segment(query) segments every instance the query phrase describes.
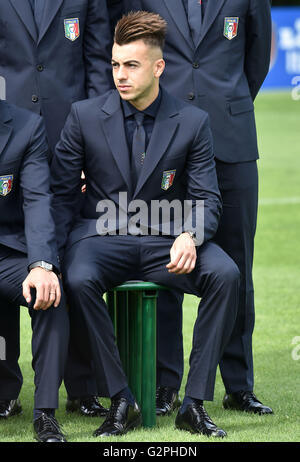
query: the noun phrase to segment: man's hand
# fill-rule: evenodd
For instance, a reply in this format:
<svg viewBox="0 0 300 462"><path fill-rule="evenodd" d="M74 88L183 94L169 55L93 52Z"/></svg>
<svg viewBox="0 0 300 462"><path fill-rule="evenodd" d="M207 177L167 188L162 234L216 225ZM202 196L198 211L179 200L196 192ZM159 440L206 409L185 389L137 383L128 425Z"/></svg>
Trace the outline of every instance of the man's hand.
<svg viewBox="0 0 300 462"><path fill-rule="evenodd" d="M23 295L27 302L27 303L31 303L31 296L30 289L32 288L36 289L36 298L35 303L33 307L36 310L47 310L53 303L55 308L59 305L61 297L61 293L58 278L54 272L46 270L40 267L36 267L31 270L22 285L23 287Z"/></svg>
<svg viewBox="0 0 300 462"><path fill-rule="evenodd" d="M197 256L195 245L191 236L187 233L181 233L175 240L171 248L170 253L170 262L166 266L171 273L180 274L188 274L194 270Z"/></svg>

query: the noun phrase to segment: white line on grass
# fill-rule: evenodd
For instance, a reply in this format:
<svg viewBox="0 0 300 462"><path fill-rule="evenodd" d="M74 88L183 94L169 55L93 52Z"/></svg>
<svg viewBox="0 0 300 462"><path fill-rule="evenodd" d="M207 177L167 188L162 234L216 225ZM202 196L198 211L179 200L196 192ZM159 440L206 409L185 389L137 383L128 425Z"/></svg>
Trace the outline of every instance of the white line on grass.
<svg viewBox="0 0 300 462"><path fill-rule="evenodd" d="M263 198L259 200L259 206L272 205L285 205L296 204L300 204L300 197L289 197L287 198L267 198L263 199Z"/></svg>

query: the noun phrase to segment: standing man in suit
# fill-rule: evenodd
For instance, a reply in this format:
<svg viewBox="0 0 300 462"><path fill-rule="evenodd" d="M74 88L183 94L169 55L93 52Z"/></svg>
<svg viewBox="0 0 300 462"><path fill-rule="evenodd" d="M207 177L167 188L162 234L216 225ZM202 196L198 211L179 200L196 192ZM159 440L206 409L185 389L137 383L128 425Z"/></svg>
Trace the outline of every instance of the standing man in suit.
<svg viewBox="0 0 300 462"><path fill-rule="evenodd" d="M45 123L48 141L52 152L58 140L72 102L102 94L113 86L110 65L111 40L106 0L36 0L9 0L0 4L0 75L6 79L6 96L7 100L43 116Z"/></svg>
<svg viewBox="0 0 300 462"><path fill-rule="evenodd" d="M220 363L220 369L226 392L223 403L225 409L236 409L262 414L272 413L272 409L262 404L253 393L254 383L253 373L252 336L254 325L254 294L252 276L253 255L258 203L258 179L256 162L258 153L253 103L269 69L271 38L271 9L269 0L123 0L124 10L144 10L158 13L167 21L168 29L164 54L167 64L161 83L173 95L208 112L212 129L218 179L223 205L223 211L215 240L232 258L240 268L241 278L239 309L233 333ZM174 336L173 344L180 342ZM179 331L180 325L173 332Z"/></svg>
<svg viewBox="0 0 300 462"><path fill-rule="evenodd" d="M83 320L89 331L88 346L84 337L80 343L82 349L91 348L98 386L111 397L111 408L104 422L95 432L95 436L121 435L141 424L141 417L139 408L127 384L115 342L113 326L102 296L107 290L128 279L142 279L163 284L202 297L195 326L186 394L176 420L176 428L223 438L226 433L212 422L204 409L203 400L212 400L216 370L222 352L231 332L237 309L239 274L237 266L211 239L216 231L221 210L221 205L207 114L176 99L159 87L159 80L165 65L162 55L166 24L159 15L140 12L123 17L117 24L112 55L113 76L117 89L101 97L74 103L58 144L52 166L52 188L54 192L54 205L65 286L73 308L71 314L79 330ZM80 183L80 174L85 164L87 188L84 204L78 215L75 193ZM151 212L151 207L156 202L172 204L175 214L163 215L161 223ZM140 226L132 222L133 203L146 206L146 212L140 219ZM191 230L191 215L184 213L186 220L182 223L182 213L176 214L187 203L192 206L190 212L196 219L195 229ZM127 196L128 202L125 206L119 194ZM168 232L163 228L166 224L170 226ZM107 206L113 215L107 215ZM202 211L197 215L198 205Z"/></svg>
<svg viewBox="0 0 300 462"><path fill-rule="evenodd" d="M0 309L1 315L0 336L5 339L6 353L5 358L0 360L1 376L0 399L0 418L6 418L10 415L17 415L22 411L18 398L22 381L22 375L18 365L19 347L19 313L20 305L27 306L32 320L32 363L35 374L34 417L34 429L37 440L44 442L60 442L66 441L53 414L58 405L58 393L63 376L68 347L69 331L68 317L65 302L57 275L60 271L56 243L56 233L51 211L50 176L48 161L48 149L42 118L32 113L0 100L0 266Z"/></svg>
<svg viewBox="0 0 300 462"><path fill-rule="evenodd" d="M72 102L102 94L109 90L113 85L110 62L112 38L110 32L106 0L33 0L8 0L0 3L0 76L6 80L6 100L43 116L51 155L58 140ZM67 410L80 412L85 415L105 415L106 411L94 396L97 392L90 365L86 358L79 358L75 340L71 334L69 356L66 370L65 385L68 393Z"/></svg>

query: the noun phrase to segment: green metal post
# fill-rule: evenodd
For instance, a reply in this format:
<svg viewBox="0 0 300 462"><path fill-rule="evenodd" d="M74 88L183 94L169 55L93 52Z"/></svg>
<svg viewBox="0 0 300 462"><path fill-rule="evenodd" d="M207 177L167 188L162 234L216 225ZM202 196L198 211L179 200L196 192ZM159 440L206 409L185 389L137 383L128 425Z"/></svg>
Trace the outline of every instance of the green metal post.
<svg viewBox="0 0 300 462"><path fill-rule="evenodd" d="M128 362L129 355L128 332L128 292L121 292L116 294L117 304L116 302L117 308L117 343L121 360L125 374L128 378L129 360Z"/></svg>
<svg viewBox="0 0 300 462"><path fill-rule="evenodd" d="M142 293L138 291L129 292L129 347L129 385L140 407L141 406L142 396L142 326Z"/></svg>
<svg viewBox="0 0 300 462"><path fill-rule="evenodd" d="M156 424L156 414L155 410L156 406L155 399L156 401L156 308L157 290L147 290L143 292L143 311L142 334L143 341L142 362L142 405L143 423L144 427L154 427Z"/></svg>

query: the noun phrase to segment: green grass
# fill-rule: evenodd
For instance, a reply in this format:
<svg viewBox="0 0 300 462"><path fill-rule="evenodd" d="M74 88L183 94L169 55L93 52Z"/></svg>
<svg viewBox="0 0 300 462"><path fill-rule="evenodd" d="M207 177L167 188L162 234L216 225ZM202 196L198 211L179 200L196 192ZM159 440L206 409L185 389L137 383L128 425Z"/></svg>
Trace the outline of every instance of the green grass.
<svg viewBox="0 0 300 462"><path fill-rule="evenodd" d="M300 218L300 162L299 153L300 139L299 120L300 102L293 102L289 93L265 93L258 96L256 103L256 112L261 158L258 163L260 176L260 202L255 252L254 273L256 300L256 324L253 342L254 355L255 391L259 398L274 409L274 416L258 416L223 410L221 403L224 391L222 382L218 371L214 401L206 404L206 408L215 422L228 432L227 442L291 442L300 440L300 360L296 361L292 359L292 339L300 334L299 310L300 306L300 247L299 240ZM33 374L31 368L30 338L31 334L29 317L23 307L21 335L22 340L20 362L24 377L21 399L24 411L23 415L0 423L0 441L32 441ZM156 428L149 430L141 429L117 439L111 438L104 441L139 442L201 442L212 441L208 438L174 430L174 416L158 419ZM70 442L96 441L92 436L92 431L100 425L100 419L92 419L66 414L64 410L66 395L64 385L60 392L60 407L56 415L64 427ZM181 394L183 396L186 379L193 324L196 316L197 299L186 295L184 305L185 372ZM104 404L109 404L108 400L103 400Z"/></svg>

